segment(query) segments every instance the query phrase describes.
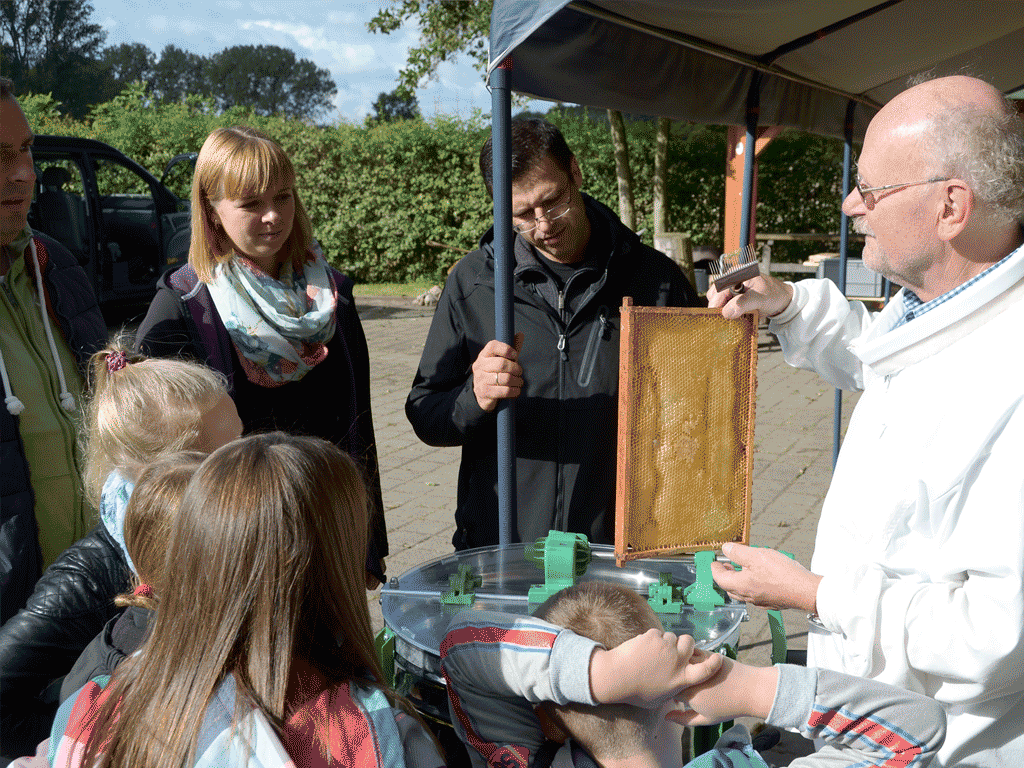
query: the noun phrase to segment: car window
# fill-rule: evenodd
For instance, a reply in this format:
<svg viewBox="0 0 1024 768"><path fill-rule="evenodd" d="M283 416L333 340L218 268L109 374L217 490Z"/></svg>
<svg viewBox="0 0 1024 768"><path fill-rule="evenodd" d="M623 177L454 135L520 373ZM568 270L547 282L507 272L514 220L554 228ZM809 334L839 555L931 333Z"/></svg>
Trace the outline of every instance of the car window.
<svg viewBox="0 0 1024 768"><path fill-rule="evenodd" d="M160 252L159 218L150 184L132 169L111 159L94 157L96 177L106 243L113 269L113 284L119 284L125 279L132 284L146 284L156 277L157 257Z"/></svg>
<svg viewBox="0 0 1024 768"><path fill-rule="evenodd" d="M133 170L119 163L103 158L97 158L95 165L96 177L98 190L100 197L115 196L135 196L140 195L151 196L151 191L148 183Z"/></svg>
<svg viewBox="0 0 1024 768"><path fill-rule="evenodd" d="M30 214L30 223L34 228L47 234L60 242L82 263L88 262L90 251L90 232L88 217L87 197L84 193L83 175L79 164L69 155L58 155L36 156L35 165L37 180L35 195Z"/></svg>
<svg viewBox="0 0 1024 768"><path fill-rule="evenodd" d="M195 157L187 156L179 156L166 170L161 180L179 200L189 201L191 193L191 187L194 170Z"/></svg>

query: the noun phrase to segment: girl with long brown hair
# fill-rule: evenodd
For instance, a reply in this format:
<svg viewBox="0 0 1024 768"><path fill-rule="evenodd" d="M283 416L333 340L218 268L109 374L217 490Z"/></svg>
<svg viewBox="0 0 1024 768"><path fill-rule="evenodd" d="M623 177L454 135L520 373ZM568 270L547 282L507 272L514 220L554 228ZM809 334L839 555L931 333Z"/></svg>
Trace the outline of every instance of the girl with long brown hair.
<svg viewBox="0 0 1024 768"><path fill-rule="evenodd" d="M238 439L210 455L190 481L170 533L167 563L174 574L163 583L151 636L140 652L122 663L106 686L93 681L61 707L51 740L52 765L151 768L195 766L288 765L436 768L444 763L426 729L403 701L378 681L384 680L374 652L364 581L368 520L365 485L356 463L334 446L320 439L272 433Z"/></svg>

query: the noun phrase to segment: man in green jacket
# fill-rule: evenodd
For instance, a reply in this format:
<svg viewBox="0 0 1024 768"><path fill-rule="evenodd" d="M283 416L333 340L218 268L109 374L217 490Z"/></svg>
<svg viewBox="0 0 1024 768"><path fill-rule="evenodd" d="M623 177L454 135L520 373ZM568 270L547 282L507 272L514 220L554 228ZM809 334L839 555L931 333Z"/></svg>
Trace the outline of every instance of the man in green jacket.
<svg viewBox="0 0 1024 768"><path fill-rule="evenodd" d="M3 496L0 500L0 585L2 589L1 621L5 621L23 605L43 569L86 532L88 516L80 479L80 461L76 425L81 417L83 375L89 355L106 343L107 329L88 278L71 254L55 241L33 232L26 223L36 178L31 151L33 133L13 93L11 80L0 79L0 332L0 373L4 402L0 410L0 465L3 476Z"/></svg>

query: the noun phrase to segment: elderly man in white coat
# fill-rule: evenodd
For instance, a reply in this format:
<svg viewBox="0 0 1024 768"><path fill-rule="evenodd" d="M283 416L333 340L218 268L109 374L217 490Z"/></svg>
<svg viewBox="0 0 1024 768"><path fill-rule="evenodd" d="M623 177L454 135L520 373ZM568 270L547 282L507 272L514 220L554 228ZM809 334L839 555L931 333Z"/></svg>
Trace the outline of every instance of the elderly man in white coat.
<svg viewBox="0 0 1024 768"><path fill-rule="evenodd" d="M724 553L743 568L715 565L715 580L735 597L763 606L806 609L811 615L808 663L897 685L935 697L948 711L948 734L935 766L1024 766L1024 354L1020 354L1024 322L1024 125L1000 92L978 79L959 76L923 82L894 97L870 122L859 161L857 187L842 204L865 239L863 263L903 287L881 312L871 315L861 303L848 301L829 280L784 283L767 276L754 277L740 295L709 291L709 303L731 318L754 311L768 315L789 364L815 370L834 386L863 392L852 418L821 515L810 571L777 553L728 544Z"/></svg>

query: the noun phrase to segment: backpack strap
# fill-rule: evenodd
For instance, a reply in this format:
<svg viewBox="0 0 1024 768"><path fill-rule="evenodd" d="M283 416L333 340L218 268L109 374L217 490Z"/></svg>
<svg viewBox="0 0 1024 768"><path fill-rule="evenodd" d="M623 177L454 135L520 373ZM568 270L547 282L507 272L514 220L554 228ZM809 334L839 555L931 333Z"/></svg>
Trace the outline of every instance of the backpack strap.
<svg viewBox="0 0 1024 768"><path fill-rule="evenodd" d="M180 300L185 310L183 314L191 326L191 334L196 351L209 366L219 371L227 378L229 395L233 395L234 360L232 345L227 331L219 315L206 285L200 282L194 269L189 263L169 274L167 283L179 293Z"/></svg>

